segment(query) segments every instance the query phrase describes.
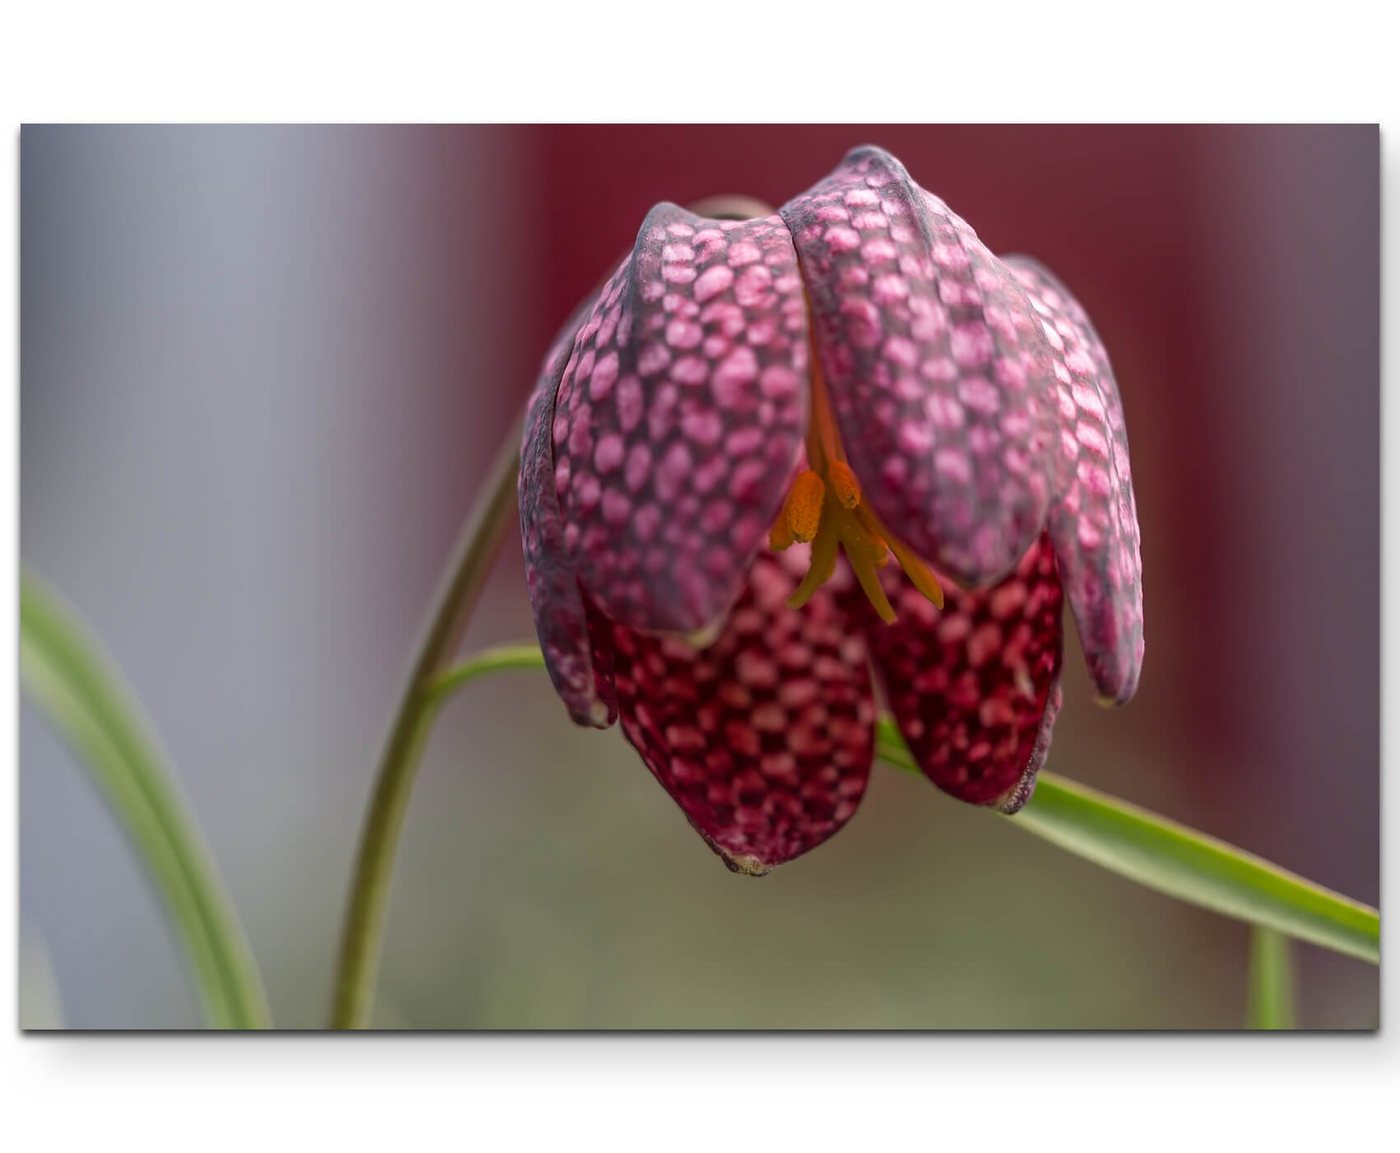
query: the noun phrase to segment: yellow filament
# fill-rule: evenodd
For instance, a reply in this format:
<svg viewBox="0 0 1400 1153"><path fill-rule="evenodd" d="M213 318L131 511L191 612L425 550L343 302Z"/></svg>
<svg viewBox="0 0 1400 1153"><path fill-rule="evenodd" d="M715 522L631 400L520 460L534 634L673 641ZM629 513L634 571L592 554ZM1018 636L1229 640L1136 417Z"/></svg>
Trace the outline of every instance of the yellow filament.
<svg viewBox="0 0 1400 1153"><path fill-rule="evenodd" d="M862 505L857 515L866 521L871 531L883 538L904 572L916 589L937 608L942 609L944 605L944 594L938 579L923 561L899 539L885 529L868 505Z"/></svg>
<svg viewBox="0 0 1400 1153"><path fill-rule="evenodd" d="M799 608L805 605L818 588L834 574L839 538L837 529L832 518L825 518L813 543L809 568L803 580L787 600L790 607Z"/></svg>
<svg viewBox="0 0 1400 1153"><path fill-rule="evenodd" d="M879 616L887 623L895 623L896 614L883 588L876 568L867 556L852 553L848 553L848 561L864 592Z"/></svg>

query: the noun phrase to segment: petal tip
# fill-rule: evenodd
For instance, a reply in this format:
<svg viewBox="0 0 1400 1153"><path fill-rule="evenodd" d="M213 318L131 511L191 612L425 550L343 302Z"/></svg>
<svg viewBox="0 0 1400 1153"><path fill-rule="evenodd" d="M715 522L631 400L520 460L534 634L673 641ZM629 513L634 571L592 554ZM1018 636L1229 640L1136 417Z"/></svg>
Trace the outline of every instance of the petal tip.
<svg viewBox="0 0 1400 1153"><path fill-rule="evenodd" d="M1122 707L1135 696L1139 686L1143 661L1144 647L1140 631L1130 653L1106 657L1097 653L1085 655L1095 687L1094 702L1101 707L1110 709Z"/></svg>
<svg viewBox="0 0 1400 1153"><path fill-rule="evenodd" d="M721 849L720 854L722 859L729 870L734 873L754 877L764 876L771 871L774 866L766 863L751 855L731 855Z"/></svg>
<svg viewBox="0 0 1400 1153"><path fill-rule="evenodd" d="M1038 769L1029 769L1011 790L994 803L994 807L1004 815L1013 816L1024 808L1033 796L1038 776Z"/></svg>
<svg viewBox="0 0 1400 1153"><path fill-rule="evenodd" d="M602 730L610 728L617 722L618 714L615 701L608 699L608 694L600 687L592 691L581 689L577 683L564 676L554 683L556 691L563 700L570 720L578 726Z"/></svg>
<svg viewBox="0 0 1400 1153"><path fill-rule="evenodd" d="M1057 678L1050 691L1045 711L1032 753L1025 770L1015 785L995 803L997 808L1003 815L1012 816L1021 811L1033 796L1040 772L1047 759L1053 735L1054 725L1063 702L1063 690Z"/></svg>
<svg viewBox="0 0 1400 1153"><path fill-rule="evenodd" d="M1136 688L1136 681L1115 693L1096 693L1093 698L1095 704L1104 709L1115 709L1120 708L1129 702L1135 694Z"/></svg>
<svg viewBox="0 0 1400 1153"><path fill-rule="evenodd" d="M603 701L594 701L584 710L574 716L574 720L579 724L599 729L607 729L615 723L616 717L615 713Z"/></svg>

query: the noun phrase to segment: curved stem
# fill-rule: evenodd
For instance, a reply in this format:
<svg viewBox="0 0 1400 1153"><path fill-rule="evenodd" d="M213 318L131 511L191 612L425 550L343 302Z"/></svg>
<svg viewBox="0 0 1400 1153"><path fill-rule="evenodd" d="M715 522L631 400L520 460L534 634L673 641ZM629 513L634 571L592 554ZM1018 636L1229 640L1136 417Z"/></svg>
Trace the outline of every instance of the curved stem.
<svg viewBox="0 0 1400 1153"><path fill-rule="evenodd" d="M481 495L466 524L417 653L379 765L360 840L340 945L331 1014L332 1029L360 1029L368 1025L378 967L383 923L394 859L416 770L434 718L444 695L434 684L452 658L478 600L501 540L514 512L520 438L513 432L493 463Z"/></svg>
<svg viewBox="0 0 1400 1153"><path fill-rule="evenodd" d="M544 668L542 653L536 644L523 643L501 646L483 650L431 681L424 692L432 706L438 707L457 690L478 677L487 673L509 670L538 670Z"/></svg>

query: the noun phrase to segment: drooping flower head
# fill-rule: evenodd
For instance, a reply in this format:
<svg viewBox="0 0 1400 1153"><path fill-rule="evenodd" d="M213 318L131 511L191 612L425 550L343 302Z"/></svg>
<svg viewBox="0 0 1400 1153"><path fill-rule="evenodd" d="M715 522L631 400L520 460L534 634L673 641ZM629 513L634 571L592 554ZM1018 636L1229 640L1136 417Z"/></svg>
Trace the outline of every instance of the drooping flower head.
<svg viewBox="0 0 1400 1153"><path fill-rule="evenodd" d="M889 707L925 775L958 799L1014 812L1030 797L1060 703L1063 601L1067 598L1101 699L1120 704L1135 692L1144 648L1138 530L1119 394L1103 347L1079 304L1049 272L1027 257L994 257L970 228L881 149L858 148L827 178L771 215L745 220L712 220L663 203L647 214L631 254L564 328L550 352L527 414L520 479L522 533L535 623L554 685L575 721L604 728L620 718L625 735L697 829L734 870L760 873L821 843L853 815L865 788L874 752L873 664Z"/></svg>

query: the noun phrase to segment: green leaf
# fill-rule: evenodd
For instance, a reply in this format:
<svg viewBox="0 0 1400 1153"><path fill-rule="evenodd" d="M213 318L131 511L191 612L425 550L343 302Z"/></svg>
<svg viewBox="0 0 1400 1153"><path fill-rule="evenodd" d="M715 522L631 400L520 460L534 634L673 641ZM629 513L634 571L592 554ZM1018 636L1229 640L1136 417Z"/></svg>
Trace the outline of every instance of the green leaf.
<svg viewBox="0 0 1400 1153"><path fill-rule="evenodd" d="M1294 983L1289 941L1285 936L1271 929L1255 926L1251 930L1251 942L1247 1018L1248 1028L1258 1030L1291 1030L1295 1028Z"/></svg>
<svg viewBox="0 0 1400 1153"><path fill-rule="evenodd" d="M1254 855L1134 805L1049 772L1041 772L1032 801L1009 821L1012 825L1145 886L1200 907L1374 963L1379 963L1379 913L1374 909L1307 880ZM896 768L919 771L891 720L883 719L879 726L878 755Z"/></svg>
<svg viewBox="0 0 1400 1153"><path fill-rule="evenodd" d="M189 957L199 998L208 1021L217 1028L268 1028L270 1020L262 985L243 933L196 824L129 691L72 612L32 572L21 573L20 649L22 682L28 694L93 775L146 870Z"/></svg>
<svg viewBox="0 0 1400 1153"><path fill-rule="evenodd" d="M1137 806L1049 772L1041 772L1033 799L1017 816L1006 818L1012 825L1138 883L1184 901L1254 925L1374 963L1379 962L1379 913L1374 909L1307 880L1254 855ZM505 646L476 655L432 683L431 700L440 705L458 687L496 669L543 668L543 658L533 646ZM878 727L878 756L895 768L921 775L891 718L882 718Z"/></svg>

